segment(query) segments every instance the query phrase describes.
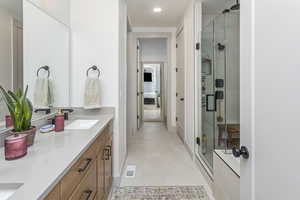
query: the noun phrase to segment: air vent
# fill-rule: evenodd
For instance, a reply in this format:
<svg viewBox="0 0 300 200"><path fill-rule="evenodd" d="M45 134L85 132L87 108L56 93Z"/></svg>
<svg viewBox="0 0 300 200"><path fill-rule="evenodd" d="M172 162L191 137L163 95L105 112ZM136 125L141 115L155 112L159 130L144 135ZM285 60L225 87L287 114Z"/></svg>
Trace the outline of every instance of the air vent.
<svg viewBox="0 0 300 200"><path fill-rule="evenodd" d="M126 169L125 176L127 178L135 178L136 170L136 166L134 165L128 165Z"/></svg>

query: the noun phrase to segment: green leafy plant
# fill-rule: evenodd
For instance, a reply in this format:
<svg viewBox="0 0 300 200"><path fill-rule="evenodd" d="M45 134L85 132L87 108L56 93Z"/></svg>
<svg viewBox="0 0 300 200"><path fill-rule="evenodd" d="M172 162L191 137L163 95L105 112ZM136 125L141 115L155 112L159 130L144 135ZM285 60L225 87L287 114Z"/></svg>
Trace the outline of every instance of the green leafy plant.
<svg viewBox="0 0 300 200"><path fill-rule="evenodd" d="M24 94L21 89L16 89L18 90L14 93L11 91L6 91L1 85L0 87L0 91L1 95L5 102L7 106L13 121L14 132L20 132L24 131L29 130L32 128L31 123L33 108L31 101L25 96L27 96L28 86L26 88Z"/></svg>

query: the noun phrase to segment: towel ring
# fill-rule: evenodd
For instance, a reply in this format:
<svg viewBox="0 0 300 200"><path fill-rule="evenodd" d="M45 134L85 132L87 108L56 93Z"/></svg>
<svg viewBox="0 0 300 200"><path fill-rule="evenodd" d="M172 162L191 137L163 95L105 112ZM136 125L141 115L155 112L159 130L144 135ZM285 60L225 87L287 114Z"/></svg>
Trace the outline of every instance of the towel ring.
<svg viewBox="0 0 300 200"><path fill-rule="evenodd" d="M98 79L100 76L101 72L99 68L97 66L93 65L92 67L88 68L87 73L86 71L87 78L89 75L89 71L92 70L99 72L98 73Z"/></svg>
<svg viewBox="0 0 300 200"><path fill-rule="evenodd" d="M50 76L50 70L49 66L44 66L40 67L37 71L37 77L39 77L39 73L41 69L42 71L42 69L48 72L48 79Z"/></svg>

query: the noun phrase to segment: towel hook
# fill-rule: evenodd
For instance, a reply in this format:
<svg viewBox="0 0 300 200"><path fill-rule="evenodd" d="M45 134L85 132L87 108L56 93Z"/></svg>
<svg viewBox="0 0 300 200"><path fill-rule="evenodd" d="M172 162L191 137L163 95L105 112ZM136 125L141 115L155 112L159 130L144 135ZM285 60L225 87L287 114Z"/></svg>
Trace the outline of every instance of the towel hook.
<svg viewBox="0 0 300 200"><path fill-rule="evenodd" d="M48 79L50 76L50 70L49 66L44 66L40 67L37 71L37 78L39 75L40 70L42 70L42 69L48 72Z"/></svg>
<svg viewBox="0 0 300 200"><path fill-rule="evenodd" d="M88 68L87 73L86 71L87 78L89 76L89 72L90 70L94 70L95 72L95 69L98 73L98 78L99 78L101 73L99 68L97 66L93 65L92 67Z"/></svg>

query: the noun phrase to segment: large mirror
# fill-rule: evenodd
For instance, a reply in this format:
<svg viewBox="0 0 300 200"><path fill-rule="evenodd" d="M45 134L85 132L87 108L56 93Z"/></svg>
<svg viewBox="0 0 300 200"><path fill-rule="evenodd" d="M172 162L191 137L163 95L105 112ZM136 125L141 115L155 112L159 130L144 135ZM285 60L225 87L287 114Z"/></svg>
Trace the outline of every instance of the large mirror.
<svg viewBox="0 0 300 200"><path fill-rule="evenodd" d="M28 0L0 0L0 67L1 71L0 76L0 85L6 89L14 91L19 88L29 87L28 94L28 98L32 101L35 110L59 107L68 107L70 102L69 97L69 62L70 58L69 43L70 30L67 24L63 22L52 13L56 12L48 12L47 5L41 6L34 1ZM2 99L0 97L0 131L6 128L5 118L9 113ZM46 111L34 113L33 120L46 114Z"/></svg>
<svg viewBox="0 0 300 200"><path fill-rule="evenodd" d="M0 85L9 90L14 90L17 88L23 88L23 17L22 0L0 0L0 70L1 68L0 77ZM8 115L8 111L1 97L0 100L0 129L5 128L5 116Z"/></svg>

